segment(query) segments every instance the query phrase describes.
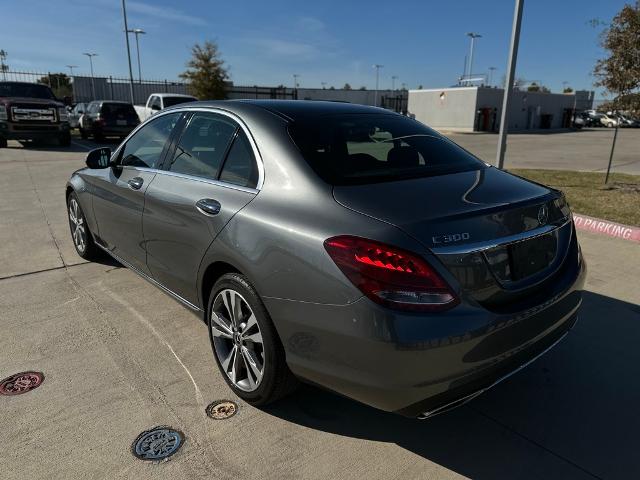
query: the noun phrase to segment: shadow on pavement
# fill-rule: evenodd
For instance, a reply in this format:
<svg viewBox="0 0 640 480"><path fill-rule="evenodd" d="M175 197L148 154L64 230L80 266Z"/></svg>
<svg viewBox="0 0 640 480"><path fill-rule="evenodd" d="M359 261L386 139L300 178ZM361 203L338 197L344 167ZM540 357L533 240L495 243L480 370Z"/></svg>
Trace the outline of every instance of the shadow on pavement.
<svg viewBox="0 0 640 480"><path fill-rule="evenodd" d="M266 409L268 413L294 423L339 435L382 442L390 442L467 477L478 479L527 478L640 478L640 465L636 459L640 426L640 306L586 291L579 321L564 341L546 355L516 375L463 407L425 421L409 419L376 410L314 387L305 386L296 394Z"/></svg>

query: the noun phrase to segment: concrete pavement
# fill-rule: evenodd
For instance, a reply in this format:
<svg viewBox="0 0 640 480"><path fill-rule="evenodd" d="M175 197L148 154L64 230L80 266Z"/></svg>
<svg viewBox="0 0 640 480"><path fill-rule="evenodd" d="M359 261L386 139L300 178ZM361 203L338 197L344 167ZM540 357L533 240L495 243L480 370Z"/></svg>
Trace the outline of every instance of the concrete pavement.
<svg viewBox="0 0 640 480"><path fill-rule="evenodd" d="M356 479L517 478L521 479L640 478L640 466L636 463L640 368L640 289L640 245L590 234L579 235L590 270L580 322L565 340L546 356L469 404L423 423L380 412L310 386L264 411L239 402L241 411L229 420L215 421L205 416L205 405L217 399L235 399L215 366L204 324L165 294L115 262L85 263L75 254L69 234L64 201L64 185L70 173L82 165L84 142L78 142L73 150L10 148L0 153L0 378L25 370L42 370L46 377L42 386L26 395L0 398L0 465L5 479L148 478L155 474L164 478ZM130 445L138 434L156 425L170 425L186 433L184 448L163 464L143 462L131 456Z"/></svg>

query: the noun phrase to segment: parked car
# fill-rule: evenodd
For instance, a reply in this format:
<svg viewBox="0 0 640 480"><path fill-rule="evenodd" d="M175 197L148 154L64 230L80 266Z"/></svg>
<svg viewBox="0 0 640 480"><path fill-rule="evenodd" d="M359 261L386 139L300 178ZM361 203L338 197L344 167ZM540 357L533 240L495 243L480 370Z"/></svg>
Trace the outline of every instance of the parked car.
<svg viewBox="0 0 640 480"><path fill-rule="evenodd" d="M0 81L0 148L6 147L9 139L24 141L52 140L58 142L62 146L69 146L71 141L68 114L64 104L57 99L49 87L42 84L23 82Z"/></svg>
<svg viewBox="0 0 640 480"><path fill-rule="evenodd" d="M160 111L171 106L189 102L198 101L195 97L188 95L169 93L154 93L149 96L145 105L146 106L135 106L136 111L141 121L144 121L151 116Z"/></svg>
<svg viewBox="0 0 640 480"><path fill-rule="evenodd" d="M75 128L79 128L79 122L80 118L84 113L86 109L87 104L82 102L77 104L73 107L69 113L69 123L71 129Z"/></svg>
<svg viewBox="0 0 640 480"><path fill-rule="evenodd" d="M435 131L410 118L378 108L336 102L251 100L204 102L165 109L136 129L113 153L106 147L88 153L87 167L72 174L66 192L70 227L77 254L89 260L103 250L206 319L215 360L231 390L250 404L265 405L291 392L300 378L381 409L423 419L466 402L540 356L562 339L576 322L586 270L569 208L562 193L489 166Z"/></svg>
<svg viewBox="0 0 640 480"><path fill-rule="evenodd" d="M93 139L98 141L102 140L106 137L126 137L140 122L132 104L127 102L106 100L92 101L88 104L85 113L80 117L79 124L79 129L82 138L87 138L91 135Z"/></svg>
<svg viewBox="0 0 640 480"><path fill-rule="evenodd" d="M627 115L622 114L618 114L617 117L620 127L630 127L635 128L640 127L640 123L638 120L634 119Z"/></svg>
<svg viewBox="0 0 640 480"><path fill-rule="evenodd" d="M618 121L615 116L601 113L598 116L602 125L603 125L608 128L612 128L617 126L618 125Z"/></svg>

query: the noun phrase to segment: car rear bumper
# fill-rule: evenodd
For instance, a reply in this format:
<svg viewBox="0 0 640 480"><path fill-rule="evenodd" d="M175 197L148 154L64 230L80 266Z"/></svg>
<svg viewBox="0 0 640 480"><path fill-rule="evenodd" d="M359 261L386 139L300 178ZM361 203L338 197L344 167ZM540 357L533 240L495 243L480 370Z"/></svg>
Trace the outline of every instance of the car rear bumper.
<svg viewBox="0 0 640 480"><path fill-rule="evenodd" d="M583 261L568 289L538 306L519 313L498 314L476 306L463 304L447 312L436 315L424 315L395 312L379 306L365 298L344 306L314 304L269 298L264 299L284 345L288 363L293 373L305 380L330 389L380 409L414 417L431 416L474 397L543 353L560 340L576 322L586 270Z"/></svg>
<svg viewBox="0 0 640 480"><path fill-rule="evenodd" d="M30 124L7 122L0 122L0 136L6 139L21 140L30 140L56 137L69 133L69 123L45 124L40 124L36 125Z"/></svg>

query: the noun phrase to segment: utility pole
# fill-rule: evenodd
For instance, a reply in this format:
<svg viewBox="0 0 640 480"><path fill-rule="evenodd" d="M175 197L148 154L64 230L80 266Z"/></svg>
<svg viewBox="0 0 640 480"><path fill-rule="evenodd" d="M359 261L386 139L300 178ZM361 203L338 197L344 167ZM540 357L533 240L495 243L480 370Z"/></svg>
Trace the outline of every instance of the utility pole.
<svg viewBox="0 0 640 480"><path fill-rule="evenodd" d="M324 88L325 90L326 85L326 82L322 81L323 82L320 82L323 90Z"/></svg>
<svg viewBox="0 0 640 480"><path fill-rule="evenodd" d="M493 67L489 67L490 74L489 75L489 80L488 82L489 86L492 86L493 75L496 69L498 68L491 66Z"/></svg>
<svg viewBox="0 0 640 480"><path fill-rule="evenodd" d="M131 103L135 104L134 95L133 78L131 61L130 48L129 42L128 29L125 0L122 0L122 5L124 24L128 61L129 73L130 93Z"/></svg>
<svg viewBox="0 0 640 480"><path fill-rule="evenodd" d="M86 52L82 54L89 57L90 65L91 78L92 94L92 100L96 100L96 95L94 79L94 75L92 59L93 57L98 55L99 54Z"/></svg>
<svg viewBox="0 0 640 480"><path fill-rule="evenodd" d="M298 78L301 76L298 74L293 74L294 83L293 84L293 88L296 89L297 89L299 85L298 80Z"/></svg>
<svg viewBox="0 0 640 480"><path fill-rule="evenodd" d="M0 70L2 71L3 75L3 79L5 80L7 79L6 74L8 67L5 63L6 62L7 52L1 48L0 53Z"/></svg>
<svg viewBox="0 0 640 480"><path fill-rule="evenodd" d="M394 75L391 77L392 81L392 91L395 91L395 80L398 79L398 76Z"/></svg>
<svg viewBox="0 0 640 480"><path fill-rule="evenodd" d="M79 66L75 65L66 65L66 67L68 67L70 71L70 76L73 77L73 68L77 68Z"/></svg>
<svg viewBox="0 0 640 480"><path fill-rule="evenodd" d="M379 64L374 64L373 66L376 70L376 79L374 97L374 106L377 106L378 102L377 102L379 83L379 69L383 67L383 65Z"/></svg>
<svg viewBox="0 0 640 480"><path fill-rule="evenodd" d="M515 6L509 56L507 68L507 73L504 88L503 102L501 116L498 145L496 159L496 167L503 170L504 160L507 144L509 113L510 100L513 95L513 85L516 67L522 16L524 4L524 0L515 0Z"/></svg>
<svg viewBox="0 0 640 480"><path fill-rule="evenodd" d="M132 33L135 34L136 44L137 59L139 74L139 83L141 83L141 68L140 55L139 40L138 38L140 34L145 34L147 33L143 30L138 28L134 28L134 29L127 30L128 33Z"/></svg>
<svg viewBox="0 0 640 480"><path fill-rule="evenodd" d="M473 71L473 64L474 46L474 42L476 38L480 38L483 36L481 35L476 33L470 32L466 34L469 36L471 40L470 43L470 47L468 71L468 78L469 79L471 78ZM467 84L471 83L468 80Z"/></svg>

